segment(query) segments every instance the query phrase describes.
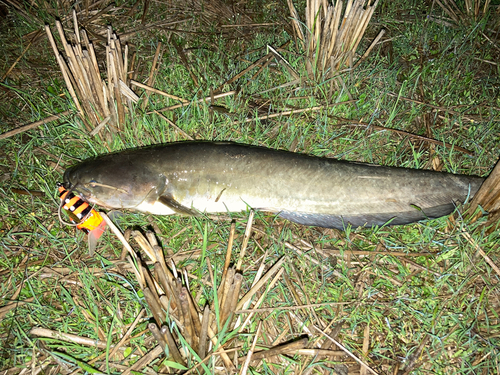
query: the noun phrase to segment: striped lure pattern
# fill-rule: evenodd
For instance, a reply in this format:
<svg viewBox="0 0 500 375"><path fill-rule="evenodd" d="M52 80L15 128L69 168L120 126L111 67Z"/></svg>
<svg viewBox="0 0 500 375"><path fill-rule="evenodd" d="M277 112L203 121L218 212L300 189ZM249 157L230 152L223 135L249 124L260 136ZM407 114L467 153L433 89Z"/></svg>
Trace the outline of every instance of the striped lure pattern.
<svg viewBox="0 0 500 375"><path fill-rule="evenodd" d="M95 210L84 200L80 197L75 195L70 191L64 188L63 184L57 182L57 187L61 201L62 207L68 214L71 222L76 225L77 228L88 234L92 231L99 230L99 236L101 235L104 229L105 223L100 214Z"/></svg>

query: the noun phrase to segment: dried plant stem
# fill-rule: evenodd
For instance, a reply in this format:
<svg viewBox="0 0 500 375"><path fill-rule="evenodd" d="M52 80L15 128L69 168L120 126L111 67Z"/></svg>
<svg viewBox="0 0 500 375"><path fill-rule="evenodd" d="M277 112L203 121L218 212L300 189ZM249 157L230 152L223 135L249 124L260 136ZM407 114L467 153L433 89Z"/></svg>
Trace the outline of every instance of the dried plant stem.
<svg viewBox="0 0 500 375"><path fill-rule="evenodd" d="M147 83L147 86L151 87L153 85L159 57L162 45L162 44L163 43L159 42L154 56L152 65ZM149 98L149 97L150 96L146 95L142 104L142 109L144 110L147 106Z"/></svg>
<svg viewBox="0 0 500 375"><path fill-rule="evenodd" d="M164 349L167 347L167 343L163 335L157 325L158 324L153 323L149 323L148 326L148 328L155 338L161 347Z"/></svg>
<svg viewBox="0 0 500 375"><path fill-rule="evenodd" d="M38 30L32 38L29 43L22 52L21 54L4 74L0 79L2 83L5 79L10 73L26 53L33 43L39 37L42 32L42 30Z"/></svg>
<svg viewBox="0 0 500 375"><path fill-rule="evenodd" d="M222 346L220 346L217 339L217 335L215 334L209 326L208 329L208 333L214 347L214 350L219 350L219 354L225 365L230 373L235 373L236 369L231 360Z"/></svg>
<svg viewBox="0 0 500 375"><path fill-rule="evenodd" d="M148 365L151 361L155 360L158 356L164 352L164 348L163 348L159 345L153 349L145 355L130 367L121 374L124 375L128 375L132 373L132 371L136 371L143 368Z"/></svg>
<svg viewBox="0 0 500 375"><path fill-rule="evenodd" d="M54 338L65 341L87 346L96 347L102 349L106 349L108 343L97 340L71 334L59 332L43 328L32 328L29 333L33 335L41 337ZM109 348L116 348L113 345Z"/></svg>
<svg viewBox="0 0 500 375"><path fill-rule="evenodd" d="M171 126L179 133L186 138L190 140L194 140L195 139L185 132L180 128L173 122L169 119L160 113L155 110L154 109L154 113L155 113L168 123Z"/></svg>
<svg viewBox="0 0 500 375"><path fill-rule="evenodd" d="M151 291L149 287L145 287L144 289L143 287L143 293L146 300L150 308L154 318L157 324L160 326L162 325L166 318L166 317L161 308L158 297Z"/></svg>
<svg viewBox="0 0 500 375"><path fill-rule="evenodd" d="M131 85L133 85L143 89L160 95L165 96L172 99L177 100L183 103L189 103L189 101L171 94L169 94L163 91L159 90L147 85L141 83L134 80L130 80Z"/></svg>
<svg viewBox="0 0 500 375"><path fill-rule="evenodd" d="M477 208L480 204L485 210L492 212L500 210L500 161L498 161L496 165L477 193L475 195L471 202L471 206L469 210L473 215Z"/></svg>
<svg viewBox="0 0 500 375"><path fill-rule="evenodd" d="M262 279L253 286L250 290L238 303L235 309L240 310L244 305L266 282L271 276L279 270L283 263L286 259L286 257L282 257L274 265L262 278Z"/></svg>
<svg viewBox="0 0 500 375"><path fill-rule="evenodd" d="M282 354L287 354L292 355L298 351L305 348L309 342L308 338L301 338L301 339L290 342L283 344L281 344L271 348L253 353L252 360L258 360ZM317 355L318 349L312 349ZM344 352L337 351L336 353L344 354Z"/></svg>
<svg viewBox="0 0 500 375"><path fill-rule="evenodd" d="M223 93L212 95L208 97L197 100L193 102L179 104L163 108L156 111L148 112L148 114L156 112L163 112L172 110L190 105L194 103L200 103L204 102L207 103L212 101L212 103L214 99L217 99L236 94L239 92L235 90Z"/></svg>
<svg viewBox="0 0 500 375"><path fill-rule="evenodd" d="M193 320L190 311L188 297L189 299L188 293L186 287L182 288L179 296L182 315L182 320L184 329L183 333L184 339L185 337L187 343L196 351L198 350L198 341L195 333Z"/></svg>
<svg viewBox="0 0 500 375"><path fill-rule="evenodd" d="M309 76L318 79L328 79L333 77L338 71L343 69L347 66L352 66L354 55L377 5L378 0L371 6L371 0L347 0L344 10L344 2L339 0L333 5L329 5L326 0L307 0L305 12L305 25L300 21L292 0L287 0L292 20L292 25L300 43L306 50L306 66ZM370 48L365 54L369 54Z"/></svg>
<svg viewBox="0 0 500 375"><path fill-rule="evenodd" d="M252 231L253 220L255 212L251 210L249 215L242 245L241 250L239 256L238 262L236 266L236 270L241 270L241 268L246 251L249 239L251 235Z"/></svg>
<svg viewBox="0 0 500 375"><path fill-rule="evenodd" d="M65 116L70 114L73 112L69 110L60 113L56 115L53 115L39 121L34 122L6 132L1 134L0 135L0 140L3 139L7 138L26 131L36 128L40 126L49 122L57 120L61 118L61 116Z"/></svg>
<svg viewBox="0 0 500 375"><path fill-rule="evenodd" d="M255 337L252 343L251 349L249 351L240 372L241 375L245 375L247 373L250 362L252 358L252 355L255 350L255 347L258 340L260 336L260 332L262 328L262 321L259 321L256 333L255 332Z"/></svg>
<svg viewBox="0 0 500 375"><path fill-rule="evenodd" d="M235 234L236 226L236 224L234 220L231 224L230 233L229 235L227 248L222 278L221 280L224 281L228 270L231 259L232 249Z"/></svg>
<svg viewBox="0 0 500 375"><path fill-rule="evenodd" d="M200 358L204 358L206 356L207 348L208 329L209 325L210 315L210 309L208 305L206 305L204 309L204 310L201 327L200 338L200 342L198 354Z"/></svg>
<svg viewBox="0 0 500 375"><path fill-rule="evenodd" d="M93 44L89 40L86 31L79 28L76 10L73 10L74 44L70 44L67 40L60 20L55 23L63 48L65 56L60 53L50 30L49 26L44 27L62 74L69 93L88 131L98 128L93 134L97 134L107 122L111 131L120 127L125 120L125 114L132 101L136 102L138 98L127 84L128 54L128 45L123 52L118 38L109 27L108 32L106 51L106 61L107 83L101 77L99 66Z"/></svg>
<svg viewBox="0 0 500 375"><path fill-rule="evenodd" d="M173 337L167 326L162 326L161 328L161 332L165 337L171 354L176 362L181 364L185 366L185 363L180 353Z"/></svg>
<svg viewBox="0 0 500 375"><path fill-rule="evenodd" d="M379 374L376 372L370 367L353 354L346 348L336 340L317 327L313 326L315 330L319 332L321 334L326 338L331 341L341 349L349 356L355 360L357 362L363 367L371 373L375 375Z"/></svg>
<svg viewBox="0 0 500 375"><path fill-rule="evenodd" d="M134 231L131 233L133 237L142 249L153 262L159 261L156 258L155 253L152 247L145 237L144 237L142 233L138 231Z"/></svg>
<svg viewBox="0 0 500 375"><path fill-rule="evenodd" d="M218 298L219 304L219 308L221 312L221 316L225 315L224 314L224 307L226 304L227 297L229 293L230 288L233 283L234 273L235 275L235 270L232 266L231 268L229 268L227 273L223 281L221 281L221 285L220 285ZM221 323L224 321L221 317Z"/></svg>
<svg viewBox="0 0 500 375"><path fill-rule="evenodd" d="M241 287L242 281L242 275L239 273L230 272L232 273L227 274L232 276L230 280L229 276L228 279L230 281L229 285L225 294L223 302L221 306L220 321L220 326L228 325L228 329L230 329L231 320L234 315L236 305L239 295Z"/></svg>
<svg viewBox="0 0 500 375"><path fill-rule="evenodd" d="M239 327L237 331L242 332L245 328L251 321L254 316L258 311L259 309L244 310L247 306L244 306L248 304L252 301L251 300L247 300L249 301L243 306L243 310L236 310L235 313L239 313L243 311L250 312L250 313L241 326L241 327L238 325L239 319L235 326L235 328ZM284 271L284 268L281 268L269 284L268 289L269 289L273 288L276 283L281 277ZM267 295L267 293L262 293L262 294L259 298L255 304L255 306L260 306L263 302Z"/></svg>
<svg viewBox="0 0 500 375"><path fill-rule="evenodd" d="M466 239L476 250L484 259L493 269L500 277L500 269L484 251L479 246L470 235L470 234L464 231L463 230L462 234Z"/></svg>
<svg viewBox="0 0 500 375"><path fill-rule="evenodd" d="M270 51L269 53L262 57L258 60L230 79L219 86L215 91L216 92L220 92L224 87L225 86L237 81L240 78L248 72L260 65L263 64L270 59L273 55ZM287 42L280 46L279 48L285 48L290 42L291 41L287 41Z"/></svg>

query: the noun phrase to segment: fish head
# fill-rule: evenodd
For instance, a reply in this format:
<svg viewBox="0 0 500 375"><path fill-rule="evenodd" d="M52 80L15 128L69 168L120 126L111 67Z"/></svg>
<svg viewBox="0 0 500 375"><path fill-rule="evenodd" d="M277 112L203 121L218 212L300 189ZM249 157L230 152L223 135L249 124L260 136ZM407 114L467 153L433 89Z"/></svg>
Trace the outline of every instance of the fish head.
<svg viewBox="0 0 500 375"><path fill-rule="evenodd" d="M150 169L133 161L121 160L117 158L103 158L84 162L67 169L64 174L64 188L75 191L86 201L111 209L133 209L143 211L142 207L147 207L155 202L165 189L166 179L162 174Z"/></svg>

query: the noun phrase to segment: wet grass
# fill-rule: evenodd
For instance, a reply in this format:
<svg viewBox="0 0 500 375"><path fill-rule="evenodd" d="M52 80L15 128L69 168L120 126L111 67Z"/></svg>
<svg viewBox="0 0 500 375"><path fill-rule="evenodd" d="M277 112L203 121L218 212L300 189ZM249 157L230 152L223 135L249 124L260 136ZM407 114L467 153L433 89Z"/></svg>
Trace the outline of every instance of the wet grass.
<svg viewBox="0 0 500 375"><path fill-rule="evenodd" d="M193 139L228 140L348 160L486 176L500 155L499 82L498 66L484 61L498 61L498 48L484 38L484 22L452 29L418 16L399 12L398 5L385 3L369 30L374 36L381 26L387 28L387 37L358 69L341 75L346 87L332 94L329 83L320 82L273 89L294 79L286 69L274 62L254 77L258 67L221 91L240 90L239 94L216 100L217 108L196 102L267 53L266 43L276 47L291 39L281 23L271 27L225 30L200 22L186 11L182 30L205 28L206 34L186 34L156 29L139 33L132 40L141 61L139 80L146 80L158 41L164 44L154 87L192 102L188 106L162 113ZM317 228L305 228L264 213L257 213L243 268L243 292L248 291L265 250L267 270L286 254L282 277L269 289L261 307L272 308L255 314L242 334L223 330L217 338L243 357L253 342L259 321L264 321L257 348L265 348L308 335L311 349L328 342L314 327L325 330L378 373L457 374L500 373L498 276L477 252L480 247L498 265L499 230L489 233L477 222L445 218L402 226L340 231ZM65 168L82 159L109 152L104 142L87 134L79 117L73 115L0 141L0 348L0 368L10 375L31 368L48 373L96 372L118 373L126 370L156 344L146 327L151 315L132 272L118 261L123 247L111 233L104 234L94 257L89 257L83 234L58 223L55 187ZM154 231L166 254L187 254L175 266L188 270L191 293L201 306L216 299L209 270L220 280L231 222L205 218L159 217L127 213L115 220L123 232L128 228ZM1 84L0 132L73 108L45 37L35 44ZM185 140L185 136L153 112L178 102L152 93L144 110L138 102L122 130L107 144L112 151L145 145ZM348 356L295 355L288 354L251 364L254 373L327 373L349 368L348 373L360 373L360 367ZM1 74L6 71L27 45L25 35L42 26L38 21L12 11L2 25L1 41L7 46ZM29 334L34 326L101 341L103 348ZM298 73L305 75L301 51L292 42L281 53ZM236 221L235 253L240 248L246 223L246 214L230 214ZM402 130L466 149L469 153L396 133L390 129ZM246 122L263 115L324 105L323 109ZM221 366L216 355L195 371L218 372ZM152 361L149 370L161 373L175 372L159 358ZM124 336L128 338L120 355L108 358L110 348ZM30 7L29 14L53 24L53 15ZM173 37L181 44L190 65L185 66L172 44ZM140 22L141 12L130 18L109 18L128 21L124 30ZM145 313L130 334L125 334L144 308ZM325 304L311 308L282 308L309 304ZM28 195L13 193L12 188L28 191ZM188 67L198 79L198 86L192 81ZM356 103L331 105L351 99ZM199 363L193 355L189 367ZM152 13L147 23L158 21ZM365 356L362 344L369 344Z"/></svg>

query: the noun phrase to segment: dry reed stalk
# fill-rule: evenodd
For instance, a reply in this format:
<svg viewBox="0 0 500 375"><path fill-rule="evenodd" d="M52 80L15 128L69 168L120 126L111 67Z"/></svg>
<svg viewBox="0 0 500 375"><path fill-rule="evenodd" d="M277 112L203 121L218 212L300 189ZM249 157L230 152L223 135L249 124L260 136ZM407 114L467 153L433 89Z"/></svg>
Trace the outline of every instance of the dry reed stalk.
<svg viewBox="0 0 500 375"><path fill-rule="evenodd" d="M225 260L221 284L222 286L222 283L225 279L229 266L231 260L232 248L234 240L236 226L236 222L234 220L231 224L230 232L228 242Z"/></svg>
<svg viewBox="0 0 500 375"><path fill-rule="evenodd" d="M256 67L260 65L262 69L262 65L271 60L272 55L273 56L271 52L267 52L269 53L260 58L255 62L222 84L217 88L215 89L213 93L220 93L223 88L227 85L231 84L236 81L248 72L255 68ZM280 48L284 48L289 42L284 43Z"/></svg>
<svg viewBox="0 0 500 375"><path fill-rule="evenodd" d="M77 14L73 9L73 19L74 33L71 39L75 42L69 43L65 35L61 22L56 20L56 26L63 48L65 57L59 52L49 26L44 27L58 63L69 93L88 131L91 132L97 128L92 134L97 134L106 124L105 119L110 118L107 122L110 131L121 127L125 120L125 113L130 110L132 102L138 102L138 97L127 84L128 54L128 45L123 51L119 40L109 27L106 50L106 62L107 82L102 79L93 43L89 39L86 31L79 28Z"/></svg>
<svg viewBox="0 0 500 375"><path fill-rule="evenodd" d="M263 255L261 263L257 271L252 283L251 288L253 288L261 278L264 272L265 267L265 263L268 256L268 251L266 250ZM241 323L241 316L240 316L235 324L235 328L239 328L239 332L241 332L243 328L244 327L240 327ZM250 305L251 303L251 299L248 299L246 303L242 306L243 309L247 309ZM249 318L253 316L253 314L249 314L249 317L248 317L243 325L244 326L249 322ZM268 293L262 293L261 298L265 296ZM283 269L277 274L281 276L281 272ZM273 284L271 282L270 286L271 288ZM257 306L260 305L257 301ZM258 242L255 243L258 244Z"/></svg>
<svg viewBox="0 0 500 375"><path fill-rule="evenodd" d="M179 305L178 297L177 299L175 294L173 288L169 280L173 280L173 276L169 271L165 272L165 271L158 261L155 265L155 273L159 282L160 286L162 287L166 297L167 297L167 305L166 307L164 301L160 300L166 309L170 306L172 310L176 310Z"/></svg>
<svg viewBox="0 0 500 375"><path fill-rule="evenodd" d="M149 329L158 342L162 352L158 351L153 352L158 356L165 352L171 353L173 360L186 367L187 357L190 351L180 352L178 343L184 341L202 358L206 357L210 350L214 351L211 355L218 355L229 372L235 372L236 368L229 357L227 349L220 346L217 337L219 327L226 327L229 332L232 328L232 322L237 307L243 280L243 276L233 267L228 268L232 251L232 245L235 235L235 223L232 224L231 237L228 245L225 269L226 273L219 288L219 302L220 320L217 329L213 329L209 326L216 322L210 308L206 305L202 316L189 290L187 283L188 275L186 270L177 270L171 258L168 267L161 248L153 232L146 232L145 237L139 230L130 232L141 249L154 264L153 269L149 269L144 262L135 252L107 216L103 215L106 221L114 231L135 261L130 260L132 270L135 274L155 322L149 325ZM281 267L284 257L268 271L260 281L254 280L255 287L248 295L246 300L249 304L249 298ZM240 254L244 254L252 231L252 219L254 215L250 214ZM180 332L171 330L165 324L167 319L173 322L180 328ZM264 273L262 264L257 275L257 280ZM283 271L282 267L271 284L275 283ZM239 357L235 354L235 361ZM182 275L184 282L180 279Z"/></svg>
<svg viewBox="0 0 500 375"><path fill-rule="evenodd" d="M146 283L146 284L154 294L156 300L157 300L158 304L160 303L159 296L162 291L159 285L153 277L150 272L149 268L147 268L144 264L142 267L142 272L144 276Z"/></svg>
<svg viewBox="0 0 500 375"><path fill-rule="evenodd" d="M282 344L277 345L271 348L253 353L252 357L252 361L259 360L282 354L292 355L299 350L305 349L308 343L309 339L306 337L300 339ZM343 352L339 352L340 354L344 354ZM240 358L241 361L244 358Z"/></svg>
<svg viewBox="0 0 500 375"><path fill-rule="evenodd" d="M246 375L253 354L255 350L256 345L259 338L262 327L262 321L259 321L255 336L250 349L247 354L245 361L241 369L239 374L242 375Z"/></svg>
<svg viewBox="0 0 500 375"><path fill-rule="evenodd" d="M455 1L451 0L436 0L437 3L450 18L457 24L461 23L466 24L471 24L471 18L475 21L477 21L486 15L488 12L490 4L490 0L485 0L483 5L481 7L481 0L465 0L465 4L461 6L466 8L462 11Z"/></svg>
<svg viewBox="0 0 500 375"><path fill-rule="evenodd" d="M292 19L292 25L302 46L306 49L306 68L309 76L318 79L326 79L334 77L337 72L352 65L356 50L364 34L379 0L372 4L372 0L347 0L344 8L344 2L339 0L333 5L329 5L326 0L307 0L305 15L305 26L300 20L292 0L287 0Z"/></svg>
<svg viewBox="0 0 500 375"><path fill-rule="evenodd" d="M249 215L242 245L241 250L239 256L238 262L236 266L236 270L240 271L246 251L249 239L251 235L252 231L253 220L255 212L251 210Z"/></svg>
<svg viewBox="0 0 500 375"><path fill-rule="evenodd" d="M42 337L53 338L67 342L75 343L79 345L83 345L103 349L107 349L107 343L103 341L76 335L48 329L35 327L30 330L29 334L32 335ZM108 348L113 349L117 346L112 345Z"/></svg>
<svg viewBox="0 0 500 375"><path fill-rule="evenodd" d="M231 268L228 273L228 277L226 279L226 284L224 289L223 298L220 304L220 326L223 327L232 311L231 310L231 302L235 293L236 287L235 278L236 274L233 268Z"/></svg>
<svg viewBox="0 0 500 375"><path fill-rule="evenodd" d="M189 304L189 309L193 323L196 336L196 337L200 337L202 329L201 323L200 320L200 315L198 310L196 307L195 302L192 297L192 296L188 291L187 295Z"/></svg>
<svg viewBox="0 0 500 375"><path fill-rule="evenodd" d="M208 328L208 333L211 341L215 351L216 349L219 353L220 357L224 363L227 368L228 373L235 373L236 369L231 360L227 354L226 350L220 345L217 339L217 336L209 326Z"/></svg>
<svg viewBox="0 0 500 375"><path fill-rule="evenodd" d="M195 86L198 87L200 86L198 80L196 76L191 68L192 64L190 64L184 51L180 44L172 38L171 40L171 44L173 45L177 52L185 68L188 72Z"/></svg>
<svg viewBox="0 0 500 375"><path fill-rule="evenodd" d="M176 362L185 366L185 363L182 357L175 341L172 335L167 326L162 326L161 328L161 332L164 336L166 339L169 350L173 357Z"/></svg>
<svg viewBox="0 0 500 375"><path fill-rule="evenodd" d="M203 317L202 319L201 330L199 338L199 342L200 342L198 354L200 358L204 358L206 356L207 348L208 329L210 320L210 309L208 305L206 305L204 309Z"/></svg>
<svg viewBox="0 0 500 375"><path fill-rule="evenodd" d="M26 131L33 129L49 122L57 120L64 116L71 114L70 110L59 113L60 114L54 115L53 115L39 121L34 122L26 125L21 126L12 130L0 134L0 140L3 139L7 138Z"/></svg>
<svg viewBox="0 0 500 375"><path fill-rule="evenodd" d="M183 103L189 103L189 101L171 94L169 94L165 92L154 88L136 81L134 80L130 80L131 85L133 85L143 89L147 91L151 91L152 92L172 99L177 100Z"/></svg>
<svg viewBox="0 0 500 375"><path fill-rule="evenodd" d="M256 292L264 285L271 276L278 272L287 258L282 256L268 271L245 295L238 303L235 310L240 310L244 306L247 301L251 299Z"/></svg>
<svg viewBox="0 0 500 375"><path fill-rule="evenodd" d="M228 269L224 279L221 282L218 295L219 307L222 310L226 300L230 286L232 285L232 282L234 277L235 269L232 267Z"/></svg>
<svg viewBox="0 0 500 375"><path fill-rule="evenodd" d="M142 289L145 298L156 322L158 325L162 325L165 320L166 317L161 308L161 307L160 303L156 300L157 296L155 296L148 286Z"/></svg>
<svg viewBox="0 0 500 375"><path fill-rule="evenodd" d="M183 286L179 295L181 310L181 319L184 329L183 334L186 341L195 351L197 351L198 345L196 336L192 317L189 306L188 293L187 289Z"/></svg>
<svg viewBox="0 0 500 375"><path fill-rule="evenodd" d="M217 94L212 95L208 97L196 100L192 102L178 104L149 112L148 111L147 114L160 112L168 111L187 106L191 104L200 103L204 102L207 103L214 99L217 99L236 94L240 91L233 90L228 92Z"/></svg>
<svg viewBox="0 0 500 375"><path fill-rule="evenodd" d="M173 122L169 119L160 113L155 110L153 112L155 113L161 118L165 121L172 127L180 134L185 137L185 138L190 140L194 140L195 139L185 132L180 128Z"/></svg>
<svg viewBox="0 0 500 375"><path fill-rule="evenodd" d="M362 352L366 359L368 356L369 351L370 335L370 321L368 321L365 328L363 338L363 343ZM368 371L365 367L361 367L360 370L360 375L368 375Z"/></svg>
<svg viewBox="0 0 500 375"><path fill-rule="evenodd" d="M155 53L150 73L149 78L148 76L147 86L151 87L153 85L155 78L157 69L157 65L161 50L162 44L163 43L159 42ZM148 103L149 99L149 95L147 93L142 104L143 111L146 107Z"/></svg>
<svg viewBox="0 0 500 375"><path fill-rule="evenodd" d="M225 321L221 321L225 326L226 322L229 330L231 327L232 321L234 317L234 312L236 311L236 307L240 294L243 277L241 273L236 273L234 276L233 281L227 301L228 309L228 314Z"/></svg>
<svg viewBox="0 0 500 375"><path fill-rule="evenodd" d="M155 338L160 346L164 349L167 347L167 343L165 338L158 327L157 324L153 323L149 323L148 326L148 328Z"/></svg>
<svg viewBox="0 0 500 375"><path fill-rule="evenodd" d="M469 212L474 213L479 205L485 210L490 212L494 212L500 210L500 161L498 161L496 165L492 171L472 200L470 205Z"/></svg>
<svg viewBox="0 0 500 375"><path fill-rule="evenodd" d="M123 370L122 375L129 375L133 372L138 372L140 368L141 369L145 367L151 362L164 352L164 349L159 345L144 355L136 362L131 366L124 371Z"/></svg>
<svg viewBox="0 0 500 375"><path fill-rule="evenodd" d="M142 234L141 232L137 231L132 231L132 235L135 240L147 255L150 259L151 261L155 262L159 261L156 258L155 253L153 248L148 241Z"/></svg>
<svg viewBox="0 0 500 375"><path fill-rule="evenodd" d="M266 289L266 292L261 295L255 304L257 308L261 305L267 296L267 291L274 287L274 286L281 277L284 271L284 268L281 268L275 276L271 281ZM243 332L246 326L250 323L257 311L253 311L256 309L252 309L247 317L241 326L239 324L241 318L239 318L237 323L235 324L235 328L238 328L238 332ZM252 300L248 300L243 307L245 309L248 307ZM235 310L237 310L236 308L235 306Z"/></svg>

